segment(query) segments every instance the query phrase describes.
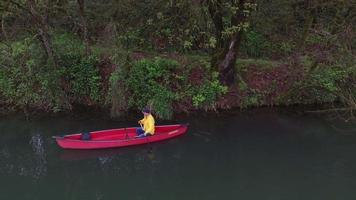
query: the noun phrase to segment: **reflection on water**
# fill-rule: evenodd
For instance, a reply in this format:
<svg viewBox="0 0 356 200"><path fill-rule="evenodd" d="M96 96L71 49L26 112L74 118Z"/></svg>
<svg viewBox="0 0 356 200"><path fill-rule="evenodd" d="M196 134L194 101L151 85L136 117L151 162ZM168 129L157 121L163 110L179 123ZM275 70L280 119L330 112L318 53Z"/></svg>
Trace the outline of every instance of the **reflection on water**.
<svg viewBox="0 0 356 200"><path fill-rule="evenodd" d="M16 152L11 153L8 146L4 145L0 151L0 163L1 161L0 169L0 173L5 174L11 174L20 176L31 177L35 179L38 179L46 175L47 171L47 166L46 155L43 138L40 134L35 134L37 135L32 136L30 140L29 145L31 145L33 151L21 152L22 151ZM24 146L25 148L28 146Z"/></svg>
<svg viewBox="0 0 356 200"><path fill-rule="evenodd" d="M1 149L0 154L0 164L1 162L0 168L0 172L7 174L8 173L12 173L12 171L14 167L13 165L7 162L10 157L11 156L9 151L6 145Z"/></svg>
<svg viewBox="0 0 356 200"><path fill-rule="evenodd" d="M43 138L40 134L36 134L32 136L30 142L29 142L32 147L32 149L34 153L35 158L34 159L35 164L34 165L35 167L33 172L30 172L35 179L37 179L46 174L47 170L46 152L45 151Z"/></svg>
<svg viewBox="0 0 356 200"><path fill-rule="evenodd" d="M356 135L341 134L330 126L344 127L336 121L327 122L322 118L295 115L291 113L284 114L271 111L222 113L218 115L192 116L181 120L191 124L187 135L171 140L148 145L117 149L93 150L62 150L50 137L59 133L73 133L82 131L131 126L130 122L115 122L94 118L90 116L79 119L66 117L54 118L45 118L29 121L25 121L14 118L0 119L0 127L3 133L0 137L0 199L37 199L41 200L72 199L100 200L109 199L259 199L281 199L296 200L305 199L322 200L333 199L352 200L356 199L355 187L356 189Z"/></svg>
<svg viewBox="0 0 356 200"><path fill-rule="evenodd" d="M104 149L102 150L64 150L60 152L60 156L59 157L64 161L82 160L86 159L104 157L102 158L113 157L116 155L120 155L120 151L121 153L122 149Z"/></svg>

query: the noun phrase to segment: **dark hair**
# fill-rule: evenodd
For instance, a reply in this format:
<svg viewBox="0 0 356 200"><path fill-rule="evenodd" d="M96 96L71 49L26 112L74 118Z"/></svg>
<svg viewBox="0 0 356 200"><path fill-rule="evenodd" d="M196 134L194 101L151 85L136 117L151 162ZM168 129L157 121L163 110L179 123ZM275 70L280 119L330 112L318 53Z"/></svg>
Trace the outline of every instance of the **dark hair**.
<svg viewBox="0 0 356 200"><path fill-rule="evenodd" d="M147 113L151 113L150 109L146 108L145 107L142 111L142 112Z"/></svg>

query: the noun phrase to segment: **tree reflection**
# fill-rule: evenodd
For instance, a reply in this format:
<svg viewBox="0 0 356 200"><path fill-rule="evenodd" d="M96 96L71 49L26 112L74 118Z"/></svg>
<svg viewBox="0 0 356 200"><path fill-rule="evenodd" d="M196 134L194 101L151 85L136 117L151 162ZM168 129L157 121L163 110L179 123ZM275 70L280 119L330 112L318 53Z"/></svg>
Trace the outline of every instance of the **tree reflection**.
<svg viewBox="0 0 356 200"><path fill-rule="evenodd" d="M0 161L2 164L0 168L0 173L11 175L17 175L22 176L31 177L37 180L46 175L47 173L47 163L46 154L43 136L38 133L30 137L29 145L32 147L32 151L28 151L26 147L19 150L14 147L10 148L5 145L0 151Z"/></svg>
<svg viewBox="0 0 356 200"><path fill-rule="evenodd" d="M46 153L44 145L43 137L39 134L36 134L31 137L30 144L31 145L35 156L34 161L34 168L32 169L33 173L31 173L33 177L33 178L38 179L42 176L45 176L47 172L47 166Z"/></svg>

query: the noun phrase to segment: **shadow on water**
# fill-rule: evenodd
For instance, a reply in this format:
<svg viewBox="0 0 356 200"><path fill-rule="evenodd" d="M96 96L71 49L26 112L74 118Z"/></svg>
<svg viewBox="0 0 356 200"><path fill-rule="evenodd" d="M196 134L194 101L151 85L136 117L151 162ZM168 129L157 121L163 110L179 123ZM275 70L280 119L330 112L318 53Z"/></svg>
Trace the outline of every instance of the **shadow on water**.
<svg viewBox="0 0 356 200"><path fill-rule="evenodd" d="M73 133L85 130L95 130L131 126L132 122L115 122L104 119L94 119L90 117L75 118L69 117L45 118L24 122L21 117L11 117L0 120L1 135L0 140L0 199L54 199L84 199L88 200L111 199L259 199L286 199L290 200L311 199L315 200L336 199L356 199L355 187L356 189L356 134L341 134L330 126L345 127L340 122L326 120L321 117L297 115L293 113L277 112L270 110L256 110L258 111L220 113L186 117L178 120L190 123L188 135L163 142L126 148L99 150L64 150L59 148L51 137L60 133Z"/></svg>

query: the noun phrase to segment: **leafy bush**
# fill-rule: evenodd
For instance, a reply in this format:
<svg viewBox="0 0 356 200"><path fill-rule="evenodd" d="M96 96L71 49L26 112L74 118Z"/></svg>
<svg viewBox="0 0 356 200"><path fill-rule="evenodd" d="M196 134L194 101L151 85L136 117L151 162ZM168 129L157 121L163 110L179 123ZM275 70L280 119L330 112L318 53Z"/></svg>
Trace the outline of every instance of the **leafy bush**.
<svg viewBox="0 0 356 200"><path fill-rule="evenodd" d="M172 78L172 72L178 67L178 63L173 60L163 59L158 57L152 60L145 59L135 62L128 72L129 75L126 80L127 87L128 87L131 94L128 102L128 106L134 108L141 109L146 106L151 106L158 116L162 118L170 118L172 115L172 103L176 98L176 94L171 90L170 85Z"/></svg>
<svg viewBox="0 0 356 200"><path fill-rule="evenodd" d="M213 105L219 96L226 93L227 91L227 87L222 85L219 81L218 78L218 73L213 71L212 75L211 80L207 79L205 79L204 84L201 86L193 86L190 90L190 94L192 97L193 106L197 108L203 107L207 108Z"/></svg>
<svg viewBox="0 0 356 200"><path fill-rule="evenodd" d="M84 56L85 48L85 46L83 42L79 37L69 33L55 33L53 39L53 46L55 50L56 53L60 56L70 54L75 54Z"/></svg>
<svg viewBox="0 0 356 200"><path fill-rule="evenodd" d="M117 99L128 103L124 103L116 102L116 105L121 108L127 105L127 108L141 109L144 107L148 106L152 108L157 116L163 118L170 118L172 115L172 101L176 98L176 94L172 92L170 85L172 77L172 72L178 67L178 63L173 60L163 59L157 57L152 60L144 59L133 63L129 69L125 70L125 66L122 66L113 73L110 79L111 83L111 95L124 95L127 97ZM130 94L121 94L126 91Z"/></svg>
<svg viewBox="0 0 356 200"><path fill-rule="evenodd" d="M311 72L302 79L295 84L289 93L289 97L292 102L301 103L321 103L332 102L338 100L340 91L340 84L347 79L349 72L345 69L341 67L335 67L325 66Z"/></svg>
<svg viewBox="0 0 356 200"><path fill-rule="evenodd" d="M264 104L263 98L263 94L260 93L252 89L249 89L248 94L241 99L240 106L242 108L255 107L260 106Z"/></svg>
<svg viewBox="0 0 356 200"><path fill-rule="evenodd" d="M68 84L69 90L67 91L70 98L78 103L93 103L98 102L101 98L100 90L101 80L98 69L96 67L98 60L95 56L83 57L77 54L69 54L65 55L62 55L60 65L61 63L61 69L62 75L66 80L66 84ZM83 102L83 100L88 100L92 102Z"/></svg>
<svg viewBox="0 0 356 200"><path fill-rule="evenodd" d="M97 103L101 100L100 88L101 84L100 82L101 80L97 66L99 59L95 55L87 56L85 54L85 46L82 40L76 36L72 34L66 33L55 33L53 40L53 45L57 54L59 58L59 67L60 75L65 81L63 86L65 90L66 96L71 103L75 102L76 103L84 104L85 105Z"/></svg>
<svg viewBox="0 0 356 200"><path fill-rule="evenodd" d="M84 57L80 43L73 45L74 40L69 36L64 34L54 36L54 45L58 59L59 68L55 68L52 62L48 61L45 53L35 38L28 37L21 40L4 45L0 45L0 66L0 95L4 101L13 106L23 109L41 109L54 112L66 109L70 109L72 102L86 104L100 101L100 77L96 65L99 60L95 57Z"/></svg>
<svg viewBox="0 0 356 200"><path fill-rule="evenodd" d="M291 55L294 51L296 46L294 43L295 42L289 41L283 41L281 42L276 45L277 51L279 55L286 56L286 57Z"/></svg>
<svg viewBox="0 0 356 200"><path fill-rule="evenodd" d="M144 37L141 36L140 30L128 30L127 32L121 35L117 38L117 42L121 43L121 45L127 49L136 49L137 47L141 47L145 46L145 41ZM147 43L146 46L147 47L148 47Z"/></svg>
<svg viewBox="0 0 356 200"><path fill-rule="evenodd" d="M213 106L219 95L224 94L227 90L227 88L219 83L217 73L213 73L211 77L209 76L204 77L202 84L198 85L191 84L189 80L188 75L191 69L191 66L180 66L178 62L174 60L166 59L157 57L153 59L145 59L135 62L129 67L122 66L116 70L111 77L110 95L123 95L119 98L111 97L114 108L123 109L125 105L127 108L140 109L147 106L151 108L159 118L171 118L173 114L172 109L174 105L180 104L181 101L187 101L192 102L191 108L206 108Z"/></svg>
<svg viewBox="0 0 356 200"><path fill-rule="evenodd" d="M264 57L270 55L271 49L272 44L261 34L255 31L251 30L249 30L245 35L243 42L242 40L241 48L241 52L248 56L256 58L257 57Z"/></svg>
<svg viewBox="0 0 356 200"><path fill-rule="evenodd" d="M29 108L34 108L50 110L55 110L59 107L57 98L59 93L53 91L58 82L58 74L54 70L50 76L49 73L52 68L49 63L43 62L44 53L36 42L31 38L24 38L23 40L0 46L0 65L2 66L0 69L0 93L7 103L16 107L27 110Z"/></svg>
<svg viewBox="0 0 356 200"><path fill-rule="evenodd" d="M126 82L124 81L126 72L122 72L125 65L118 65L118 66L114 72L110 75L109 82L109 89L108 94L106 100L106 104L111 104L111 116L113 117L120 116L127 110L128 106L127 102L128 100L128 94Z"/></svg>

